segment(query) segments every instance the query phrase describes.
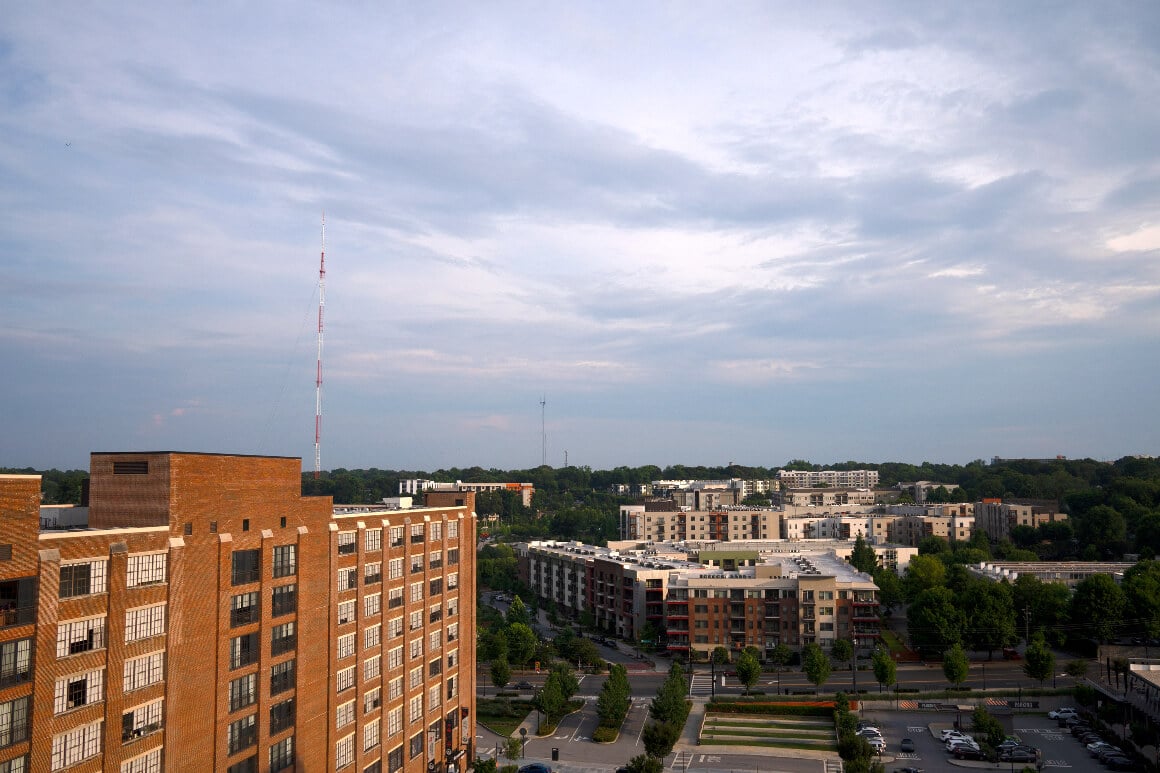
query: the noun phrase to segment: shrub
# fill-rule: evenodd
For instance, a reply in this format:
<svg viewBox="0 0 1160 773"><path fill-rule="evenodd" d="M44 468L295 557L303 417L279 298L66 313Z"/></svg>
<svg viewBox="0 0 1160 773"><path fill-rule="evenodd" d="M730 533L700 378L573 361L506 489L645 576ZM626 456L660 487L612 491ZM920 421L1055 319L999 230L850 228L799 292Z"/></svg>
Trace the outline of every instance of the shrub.
<svg viewBox="0 0 1160 773"><path fill-rule="evenodd" d="M608 727L600 726L593 732L592 741L600 743L612 743L618 738L618 729Z"/></svg>

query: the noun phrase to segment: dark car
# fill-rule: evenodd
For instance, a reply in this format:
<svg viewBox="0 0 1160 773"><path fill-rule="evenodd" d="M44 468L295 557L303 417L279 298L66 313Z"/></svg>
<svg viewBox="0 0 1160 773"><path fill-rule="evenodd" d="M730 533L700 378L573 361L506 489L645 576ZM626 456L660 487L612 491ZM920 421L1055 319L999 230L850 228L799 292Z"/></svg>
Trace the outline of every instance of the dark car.
<svg viewBox="0 0 1160 773"><path fill-rule="evenodd" d="M1000 752L999 760L1003 762L1034 762L1037 758L1035 752L1025 748L1014 748Z"/></svg>
<svg viewBox="0 0 1160 773"><path fill-rule="evenodd" d="M550 768L546 765L542 763L531 763L522 766L518 769L518 773L552 773Z"/></svg>
<svg viewBox="0 0 1160 773"><path fill-rule="evenodd" d="M515 689L523 691L530 691L535 689L533 685L529 682L525 681L522 681L515 684Z"/></svg>
<svg viewBox="0 0 1160 773"><path fill-rule="evenodd" d="M923 769L919 768L911 767L905 767L903 768L895 769L893 773L924 773Z"/></svg>
<svg viewBox="0 0 1160 773"><path fill-rule="evenodd" d="M1130 759L1121 755L1113 755L1104 760L1104 764L1115 770L1131 770L1135 768L1135 763Z"/></svg>
<svg viewBox="0 0 1160 773"><path fill-rule="evenodd" d="M957 759L981 760L985 758L981 750L970 746L959 746L954 749L953 756Z"/></svg>
<svg viewBox="0 0 1160 773"><path fill-rule="evenodd" d="M1089 732L1078 736L1078 740L1085 745L1091 744L1101 740L1101 736L1097 733L1093 732Z"/></svg>
<svg viewBox="0 0 1160 773"><path fill-rule="evenodd" d="M1092 726L1085 724L1078 724L1071 727L1070 732L1075 737L1079 737L1086 733L1094 732Z"/></svg>
<svg viewBox="0 0 1160 773"><path fill-rule="evenodd" d="M1096 754L1097 759L1102 763L1105 763L1108 758L1119 756L1125 756L1122 750L1114 746L1099 750Z"/></svg>
<svg viewBox="0 0 1160 773"><path fill-rule="evenodd" d="M905 752L915 752L915 745L913 740L909 738L903 738L900 743L900 751Z"/></svg>

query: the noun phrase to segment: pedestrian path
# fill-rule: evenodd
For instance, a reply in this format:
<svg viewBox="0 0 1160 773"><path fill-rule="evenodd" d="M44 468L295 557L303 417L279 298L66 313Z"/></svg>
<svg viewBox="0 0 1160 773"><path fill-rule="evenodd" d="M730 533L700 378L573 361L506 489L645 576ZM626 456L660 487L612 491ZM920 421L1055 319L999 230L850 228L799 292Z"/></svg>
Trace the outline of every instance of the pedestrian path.
<svg viewBox="0 0 1160 773"><path fill-rule="evenodd" d="M690 695L695 697L698 696L710 696L713 692L712 675L695 673L692 678L690 689Z"/></svg>

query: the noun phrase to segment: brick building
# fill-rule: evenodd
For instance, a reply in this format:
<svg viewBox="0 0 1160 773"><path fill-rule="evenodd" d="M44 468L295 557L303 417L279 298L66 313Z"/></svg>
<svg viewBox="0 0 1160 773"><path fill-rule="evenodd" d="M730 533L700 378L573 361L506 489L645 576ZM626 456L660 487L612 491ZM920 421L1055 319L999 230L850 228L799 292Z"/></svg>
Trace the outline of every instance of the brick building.
<svg viewBox="0 0 1160 773"><path fill-rule="evenodd" d="M40 476L0 476L0 772L49 771L152 773L163 771L349 771L363 773L465 770L475 732L474 505L470 492L402 511L333 508L329 498L301 497L301 459L180 453L97 453L91 456L89 502L68 520L84 527L41 529Z"/></svg>

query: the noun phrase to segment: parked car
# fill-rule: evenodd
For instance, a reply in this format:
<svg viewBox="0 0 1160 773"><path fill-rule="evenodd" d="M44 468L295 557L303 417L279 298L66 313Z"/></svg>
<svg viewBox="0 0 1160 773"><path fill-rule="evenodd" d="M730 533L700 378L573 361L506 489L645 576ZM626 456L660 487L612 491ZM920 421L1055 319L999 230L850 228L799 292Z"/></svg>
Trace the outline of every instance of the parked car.
<svg viewBox="0 0 1160 773"><path fill-rule="evenodd" d="M999 760L1003 762L1034 762L1037 758L1035 752L1025 748L1015 748L1002 751L999 755Z"/></svg>
<svg viewBox="0 0 1160 773"><path fill-rule="evenodd" d="M882 737L878 736L879 737L867 737L866 740L874 750L876 754L881 754L886 748L886 742Z"/></svg>
<svg viewBox="0 0 1160 773"><path fill-rule="evenodd" d="M1062 719L1066 719L1078 715L1077 709L1070 707L1063 707L1058 709L1048 712L1048 718L1057 720Z"/></svg>
<svg viewBox="0 0 1160 773"><path fill-rule="evenodd" d="M915 751L915 744L912 738L903 738L900 743L900 751L909 753Z"/></svg>
<svg viewBox="0 0 1160 773"><path fill-rule="evenodd" d="M530 763L520 767L517 773L552 773L551 768L542 763Z"/></svg>
<svg viewBox="0 0 1160 773"><path fill-rule="evenodd" d="M905 768L894 769L894 773L924 773L923 769L919 768L911 767L903 767Z"/></svg>
<svg viewBox="0 0 1160 773"><path fill-rule="evenodd" d="M1093 742L1088 743L1086 748L1093 757L1096 756L1099 751L1108 748L1115 748L1113 745L1101 739Z"/></svg>
<svg viewBox="0 0 1160 773"><path fill-rule="evenodd" d="M1097 752L1096 756L1102 764L1108 757L1124 756L1124 751L1115 746L1111 746Z"/></svg>
<svg viewBox="0 0 1160 773"><path fill-rule="evenodd" d="M972 740L953 739L946 744L946 752L953 753L960 749L966 749L979 750L979 745Z"/></svg>
<svg viewBox="0 0 1160 773"><path fill-rule="evenodd" d="M879 728L872 726L866 726L857 730L856 734L864 736L883 736Z"/></svg>
<svg viewBox="0 0 1160 773"><path fill-rule="evenodd" d="M515 689L522 691L531 691L535 689L534 685L529 682L525 681L521 681L515 684Z"/></svg>
<svg viewBox="0 0 1160 773"><path fill-rule="evenodd" d="M940 732L940 739L945 742L946 741L953 737L967 738L968 736L960 731L953 729L947 729Z"/></svg>
<svg viewBox="0 0 1160 773"><path fill-rule="evenodd" d="M1098 742L1102 740L1101 736L1097 733L1093 731L1084 733L1077 737L1079 741L1086 746Z"/></svg>
<svg viewBox="0 0 1160 773"><path fill-rule="evenodd" d="M1104 760L1104 764L1115 770L1133 770L1136 764L1128 757L1120 755L1113 755Z"/></svg>
<svg viewBox="0 0 1160 773"><path fill-rule="evenodd" d="M953 756L957 759L964 760L962 759L979 760L984 759L984 755L979 748L963 745L956 748L953 752Z"/></svg>

